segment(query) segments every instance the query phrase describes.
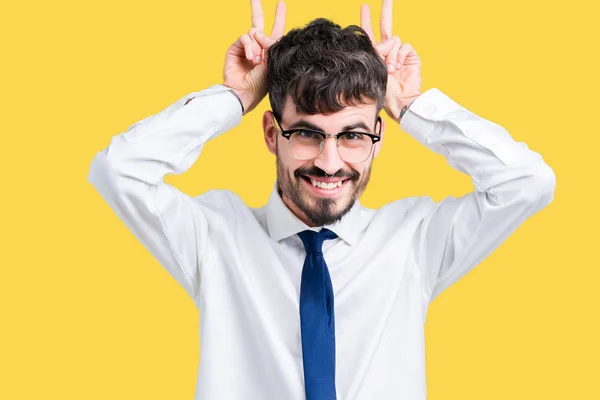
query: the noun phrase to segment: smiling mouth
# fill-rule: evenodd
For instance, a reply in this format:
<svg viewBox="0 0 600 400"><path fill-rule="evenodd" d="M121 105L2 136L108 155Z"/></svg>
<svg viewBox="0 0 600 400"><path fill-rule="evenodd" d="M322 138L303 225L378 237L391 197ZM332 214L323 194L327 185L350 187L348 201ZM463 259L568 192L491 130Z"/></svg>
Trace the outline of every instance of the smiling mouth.
<svg viewBox="0 0 600 400"><path fill-rule="evenodd" d="M340 188L350 179L348 178L315 178L308 176L302 175L301 178L309 184L317 188L325 190L332 190Z"/></svg>

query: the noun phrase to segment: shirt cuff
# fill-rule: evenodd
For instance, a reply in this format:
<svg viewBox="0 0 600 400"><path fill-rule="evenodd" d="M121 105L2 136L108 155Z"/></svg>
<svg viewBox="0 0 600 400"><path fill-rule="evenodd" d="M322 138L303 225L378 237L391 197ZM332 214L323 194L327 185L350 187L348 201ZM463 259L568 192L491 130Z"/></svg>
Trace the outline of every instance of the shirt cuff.
<svg viewBox="0 0 600 400"><path fill-rule="evenodd" d="M218 128L210 138L210 140L229 130L234 128L241 122L242 116L241 108L235 96L231 95L227 87L219 84L215 84L201 91L192 93L186 97L192 98L195 97L201 98L206 96L210 96L209 102L201 101L192 101L185 105L186 109L193 113L195 110L200 115L208 113L213 116L219 116L218 120L219 124Z"/></svg>
<svg viewBox="0 0 600 400"><path fill-rule="evenodd" d="M236 92L232 89L228 87L224 86L223 86L225 89L235 96L236 99L238 100L241 107L242 113L243 114L245 110L244 107L243 103L241 99Z"/></svg>
<svg viewBox="0 0 600 400"><path fill-rule="evenodd" d="M436 88L431 88L419 96L410 106L400 121L400 126L402 130L409 134L423 144L426 144L429 136L435 127L435 123L443 118L447 114L463 108L460 105Z"/></svg>

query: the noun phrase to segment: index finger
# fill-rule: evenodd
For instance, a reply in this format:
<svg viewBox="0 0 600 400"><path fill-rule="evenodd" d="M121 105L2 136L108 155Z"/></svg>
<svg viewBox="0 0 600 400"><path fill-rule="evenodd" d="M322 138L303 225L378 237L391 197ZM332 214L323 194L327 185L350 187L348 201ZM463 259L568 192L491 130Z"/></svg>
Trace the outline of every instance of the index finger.
<svg viewBox="0 0 600 400"><path fill-rule="evenodd" d="M381 40L386 40L392 36L392 6L393 0L382 0L382 9L380 23L381 36Z"/></svg>
<svg viewBox="0 0 600 400"><path fill-rule="evenodd" d="M264 17L261 2L261 0L251 0L252 16L252 27L264 32Z"/></svg>
<svg viewBox="0 0 600 400"><path fill-rule="evenodd" d="M276 13L272 31L270 35L272 39L277 39L283 36L285 29L285 25L286 7L284 1L279 1L276 8Z"/></svg>
<svg viewBox="0 0 600 400"><path fill-rule="evenodd" d="M373 27L372 29L371 20L370 9L368 4L364 4L361 8L361 28L366 32L374 46L376 43L374 36Z"/></svg>

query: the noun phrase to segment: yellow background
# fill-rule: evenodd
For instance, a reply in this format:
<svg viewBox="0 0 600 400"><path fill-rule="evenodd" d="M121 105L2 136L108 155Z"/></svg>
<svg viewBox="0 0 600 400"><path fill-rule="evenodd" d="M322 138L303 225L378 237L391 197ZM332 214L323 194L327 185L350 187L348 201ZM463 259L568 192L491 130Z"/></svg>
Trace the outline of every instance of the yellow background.
<svg viewBox="0 0 600 400"><path fill-rule="evenodd" d="M92 158L116 135L138 120L159 111L186 94L220 82L225 49L250 27L250 1L49 1L23 2L2 0L0 15L2 222L0 289L0 399L193 399L199 353L197 310L185 293L140 244L86 180ZM507 128L513 137L541 154L558 176L554 202L525 223L491 256L431 304L426 325L428 391L430 400L467 399L600 399L599 258L599 157L598 9L592 10L593 1L532 1L431 0L395 2L393 32L415 47L422 59L423 91L435 86L472 111ZM198 161L187 173L165 179L193 196L211 188L231 189L253 206L265 204L275 177L275 162L263 143L260 119L269 102L265 101L235 129L209 143ZM392 125L362 203L375 208L402 197L430 194L436 200L472 191L471 178L449 167L443 159ZM344 25L358 23L361 1L288 0L287 30L322 15ZM263 0L268 33L273 20L275 0ZM373 23L378 36L379 0L371 0Z"/></svg>

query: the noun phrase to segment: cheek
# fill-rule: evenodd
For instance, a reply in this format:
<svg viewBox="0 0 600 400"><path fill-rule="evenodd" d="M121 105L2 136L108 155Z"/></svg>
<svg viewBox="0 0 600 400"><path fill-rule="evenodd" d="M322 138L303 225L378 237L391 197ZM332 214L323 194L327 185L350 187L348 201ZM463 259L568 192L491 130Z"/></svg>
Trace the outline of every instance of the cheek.
<svg viewBox="0 0 600 400"><path fill-rule="evenodd" d="M348 164L348 167L352 170L359 174L359 180L362 179L365 174L368 170L369 166L366 162L365 163L357 164Z"/></svg>
<svg viewBox="0 0 600 400"><path fill-rule="evenodd" d="M295 169L294 165L298 163L298 161L294 159L291 155L289 151L288 143L287 139L279 138L277 145L277 156L281 161L288 169L293 168Z"/></svg>
<svg viewBox="0 0 600 400"><path fill-rule="evenodd" d="M294 177L294 172L299 168L303 166L303 162L297 160L292 157L287 152L287 148L280 148L278 156L278 165L283 169L282 173L283 172L289 175L292 180Z"/></svg>

